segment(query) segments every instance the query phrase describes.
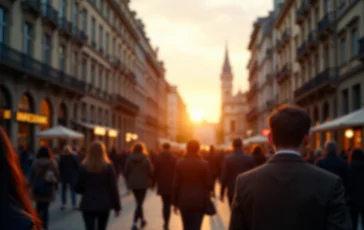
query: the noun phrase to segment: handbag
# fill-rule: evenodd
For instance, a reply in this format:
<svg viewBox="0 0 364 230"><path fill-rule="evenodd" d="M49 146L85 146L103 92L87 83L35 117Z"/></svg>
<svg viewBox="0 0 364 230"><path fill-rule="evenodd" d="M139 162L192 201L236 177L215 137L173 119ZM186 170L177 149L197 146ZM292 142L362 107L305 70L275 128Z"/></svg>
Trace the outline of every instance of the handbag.
<svg viewBox="0 0 364 230"><path fill-rule="evenodd" d="M215 215L216 213L216 209L214 204L211 199L209 194L206 195L205 204L205 214L211 216Z"/></svg>
<svg viewBox="0 0 364 230"><path fill-rule="evenodd" d="M51 197L53 193L53 186L57 179L56 178L53 171L48 167L46 169L41 171L40 175L43 175L42 178L39 178L34 181L33 192L34 195L37 196L44 198L47 197Z"/></svg>

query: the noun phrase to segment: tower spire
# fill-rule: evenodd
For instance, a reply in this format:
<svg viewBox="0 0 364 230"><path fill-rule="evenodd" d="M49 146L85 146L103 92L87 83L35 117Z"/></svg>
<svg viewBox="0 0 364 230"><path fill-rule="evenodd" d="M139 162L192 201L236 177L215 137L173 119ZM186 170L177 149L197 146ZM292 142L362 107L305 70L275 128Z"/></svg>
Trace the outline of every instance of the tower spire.
<svg viewBox="0 0 364 230"><path fill-rule="evenodd" d="M223 68L223 73L221 74L226 75L232 75L231 71L231 67L230 65L229 56L228 43L226 40L225 49L225 58Z"/></svg>

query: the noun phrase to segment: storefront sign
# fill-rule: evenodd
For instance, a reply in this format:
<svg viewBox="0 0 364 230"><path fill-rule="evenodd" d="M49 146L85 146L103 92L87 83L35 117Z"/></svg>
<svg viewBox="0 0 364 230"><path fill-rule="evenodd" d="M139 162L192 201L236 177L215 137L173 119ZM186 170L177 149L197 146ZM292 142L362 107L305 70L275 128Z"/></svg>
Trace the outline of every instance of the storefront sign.
<svg viewBox="0 0 364 230"><path fill-rule="evenodd" d="M109 130L108 132L108 136L111 137L115 138L116 137L118 136L118 132L115 130Z"/></svg>
<svg viewBox="0 0 364 230"><path fill-rule="evenodd" d="M94 134L100 136L104 136L106 133L106 129L102 127L96 126L98 127L94 127Z"/></svg>
<svg viewBox="0 0 364 230"><path fill-rule="evenodd" d="M11 110L5 109L0 109L0 119L6 120L10 120L11 118Z"/></svg>
<svg viewBox="0 0 364 230"><path fill-rule="evenodd" d="M21 122L34 124L38 124L43 125L48 124L48 120L46 116L44 116L36 114L29 113L23 112L18 112L20 111L16 112L16 121Z"/></svg>

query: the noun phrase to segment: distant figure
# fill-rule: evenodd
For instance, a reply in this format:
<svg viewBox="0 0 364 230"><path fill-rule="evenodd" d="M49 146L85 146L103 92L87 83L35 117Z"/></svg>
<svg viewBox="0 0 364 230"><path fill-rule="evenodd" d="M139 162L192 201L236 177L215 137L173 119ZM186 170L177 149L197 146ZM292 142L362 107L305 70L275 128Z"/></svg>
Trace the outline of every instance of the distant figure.
<svg viewBox="0 0 364 230"><path fill-rule="evenodd" d="M156 161L155 166L155 170L154 175L157 186L157 193L161 196L163 205L163 210L162 210L164 222L164 227L163 225L164 230L169 230L170 211L171 213L172 195L173 181L176 164L176 159L170 151L170 144L166 142L163 146L163 150L160 154L159 158Z"/></svg>
<svg viewBox="0 0 364 230"><path fill-rule="evenodd" d="M184 230L200 230L204 215L206 211L206 202L210 197L209 195L213 186L213 182L212 175L210 171L208 163L199 156L200 146L199 142L195 140L191 140L187 142L185 157L178 162L176 168L174 181L172 202L174 206L175 214L179 210L181 214Z"/></svg>
<svg viewBox="0 0 364 230"><path fill-rule="evenodd" d="M67 202L67 187L69 187L71 196L71 200L73 208L75 211L77 208L76 199L76 195L75 186L77 178L79 167L79 163L76 155L72 154L72 150L71 146L67 145L66 145L62 154L60 157L59 164L59 168L61 179L61 195L62 201L61 210L64 210Z"/></svg>
<svg viewBox="0 0 364 230"><path fill-rule="evenodd" d="M208 163L210 168L210 172L212 173L213 179L213 184L215 185L215 181L216 181L218 175L217 170L218 165L217 167L218 161L217 163L218 158L213 145L211 145L209 150L210 151L206 153L206 159ZM215 196L215 186L214 187L212 191L212 195Z"/></svg>
<svg viewBox="0 0 364 230"><path fill-rule="evenodd" d="M362 230L364 227L364 182L363 184L364 178L364 155L363 150L359 149L354 149L350 154L351 162L349 166L348 192L349 198L349 204L351 212L352 222L353 226L353 230L358 230L358 224L359 216L361 217L361 221L359 225L360 225Z"/></svg>
<svg viewBox="0 0 364 230"><path fill-rule="evenodd" d="M246 154L242 151L243 145L242 139L238 138L233 141L233 151L230 155L225 157L222 174L221 185L220 199L223 203L225 194L226 187L228 191L228 197L229 205L231 206L233 198L235 187L235 183L236 179L239 174L253 169L256 165L254 158L250 155Z"/></svg>
<svg viewBox="0 0 364 230"><path fill-rule="evenodd" d="M28 195L28 189L26 186L26 181L18 161L18 155L13 148L7 135L1 126L0 129L0 182L1 186L0 193L0 229L5 230L42 230L42 225Z"/></svg>
<svg viewBox="0 0 364 230"><path fill-rule="evenodd" d="M115 147L111 148L111 150L109 154L109 158L113 165L117 178L119 178L120 172L121 172L120 157L118 154L118 153Z"/></svg>
<svg viewBox="0 0 364 230"><path fill-rule="evenodd" d="M111 209L115 211L115 217L118 217L121 209L121 203L117 185L116 174L111 162L108 157L105 146L101 141L94 141L90 146L87 154L81 165L76 186L76 192L82 195L82 197L79 208L82 214L86 230L106 230Z"/></svg>
<svg viewBox="0 0 364 230"><path fill-rule="evenodd" d="M138 230L138 222L140 221L141 228L145 227L147 223L144 216L143 207L147 189L153 186L153 175L151 163L148 158L148 153L146 149L145 144L141 142L136 142L132 148L132 154L128 157L125 168L125 177L127 186L132 192L136 200L136 207L134 215L134 219L132 227L132 230Z"/></svg>
<svg viewBox="0 0 364 230"><path fill-rule="evenodd" d="M44 229L48 230L49 214L49 209L50 203L54 201L56 197L56 192L57 186L60 180L58 168L52 152L49 147L44 146L40 148L37 154L36 159L33 164L30 174L30 180L32 187L32 192L34 201L35 200L38 213L42 220Z"/></svg>
<svg viewBox="0 0 364 230"><path fill-rule="evenodd" d="M252 147L251 155L252 155L255 161L256 166L259 166L265 163L266 162L266 158L263 153L262 148L257 145L256 145Z"/></svg>
<svg viewBox="0 0 364 230"><path fill-rule="evenodd" d="M232 209L229 230L259 230L263 229L278 230L350 230L351 226L348 210L345 204L345 190L339 177L306 162L301 156L306 150L306 146L309 142L309 132L311 124L310 118L304 110L296 107L286 105L279 108L271 114L268 121L270 130L269 139L270 143L276 147L276 153L270 161L263 165L239 176L236 183L236 191Z"/></svg>
<svg viewBox="0 0 364 230"><path fill-rule="evenodd" d="M316 163L324 157L324 152L322 148L317 148L315 151L314 155L313 156L314 160L314 164L318 164Z"/></svg>

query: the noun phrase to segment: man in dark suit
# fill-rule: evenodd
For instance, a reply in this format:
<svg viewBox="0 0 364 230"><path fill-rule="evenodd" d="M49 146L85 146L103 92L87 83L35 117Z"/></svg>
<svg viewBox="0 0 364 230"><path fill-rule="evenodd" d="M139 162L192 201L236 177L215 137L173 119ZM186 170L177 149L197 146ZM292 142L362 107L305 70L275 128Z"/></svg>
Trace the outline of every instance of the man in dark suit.
<svg viewBox="0 0 364 230"><path fill-rule="evenodd" d="M242 140L239 138L233 141L233 147L234 149L230 156L226 156L223 164L223 168L221 180L221 187L220 198L223 203L226 187L228 191L228 198L230 207L231 206L233 198L236 179L239 174L247 171L255 167L255 162L253 157L242 152L243 145Z"/></svg>
<svg viewBox="0 0 364 230"><path fill-rule="evenodd" d="M276 149L275 155L265 165L238 176L229 229L234 230L267 230L347 230L351 229L350 221L345 202L344 189L341 179L337 176L304 161L301 156L309 142L310 119L306 112L298 107L284 106L275 111L269 118L269 125L271 132L269 139Z"/></svg>

